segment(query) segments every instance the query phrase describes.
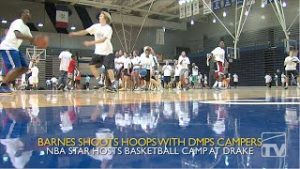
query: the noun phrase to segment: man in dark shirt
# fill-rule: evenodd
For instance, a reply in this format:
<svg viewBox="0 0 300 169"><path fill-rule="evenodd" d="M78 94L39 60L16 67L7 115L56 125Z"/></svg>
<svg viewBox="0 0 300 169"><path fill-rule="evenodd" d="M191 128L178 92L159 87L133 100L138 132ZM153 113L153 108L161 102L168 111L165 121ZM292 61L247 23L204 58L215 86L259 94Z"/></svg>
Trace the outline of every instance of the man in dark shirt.
<svg viewBox="0 0 300 169"><path fill-rule="evenodd" d="M209 77L208 77L209 79L208 84L210 88L211 89L214 83L214 81L215 77L214 77L216 68L214 56L210 54L207 56L207 65L209 68Z"/></svg>

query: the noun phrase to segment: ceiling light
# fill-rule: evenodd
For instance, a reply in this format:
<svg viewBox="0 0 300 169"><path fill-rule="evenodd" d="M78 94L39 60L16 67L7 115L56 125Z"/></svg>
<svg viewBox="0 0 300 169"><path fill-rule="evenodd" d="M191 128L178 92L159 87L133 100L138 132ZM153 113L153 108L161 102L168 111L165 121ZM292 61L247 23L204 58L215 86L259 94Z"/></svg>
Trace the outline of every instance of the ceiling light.
<svg viewBox="0 0 300 169"><path fill-rule="evenodd" d="M282 3L283 8L284 7L288 6L287 5L285 1Z"/></svg>
<svg viewBox="0 0 300 169"><path fill-rule="evenodd" d="M192 18L191 23L191 25L194 25L194 20Z"/></svg>

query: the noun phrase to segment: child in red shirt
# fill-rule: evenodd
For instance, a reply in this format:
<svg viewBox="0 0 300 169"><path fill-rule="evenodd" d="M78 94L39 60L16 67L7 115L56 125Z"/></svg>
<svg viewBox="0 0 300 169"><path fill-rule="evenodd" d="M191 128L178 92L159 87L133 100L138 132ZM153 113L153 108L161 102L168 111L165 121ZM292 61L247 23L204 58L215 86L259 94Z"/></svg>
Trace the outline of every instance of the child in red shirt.
<svg viewBox="0 0 300 169"><path fill-rule="evenodd" d="M68 70L68 84L67 82L68 86L68 89L73 89L74 85L74 72L76 68L77 70L77 66L76 66L77 64L75 59L75 55L73 55L72 54L71 59L69 63Z"/></svg>

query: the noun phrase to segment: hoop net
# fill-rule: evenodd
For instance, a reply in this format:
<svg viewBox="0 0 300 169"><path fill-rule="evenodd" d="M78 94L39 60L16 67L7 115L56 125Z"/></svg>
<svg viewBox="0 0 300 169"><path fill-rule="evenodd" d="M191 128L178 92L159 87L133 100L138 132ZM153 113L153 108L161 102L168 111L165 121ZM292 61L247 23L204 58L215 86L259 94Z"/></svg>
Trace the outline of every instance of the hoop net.
<svg viewBox="0 0 300 169"><path fill-rule="evenodd" d="M238 48L236 48L236 54L235 56L235 51L233 47L227 47L227 53L228 59L240 59L240 49Z"/></svg>
<svg viewBox="0 0 300 169"><path fill-rule="evenodd" d="M27 57L31 60L30 61L34 62L45 61L46 59L46 49L39 49L35 47L31 47L33 48L26 48L26 53Z"/></svg>

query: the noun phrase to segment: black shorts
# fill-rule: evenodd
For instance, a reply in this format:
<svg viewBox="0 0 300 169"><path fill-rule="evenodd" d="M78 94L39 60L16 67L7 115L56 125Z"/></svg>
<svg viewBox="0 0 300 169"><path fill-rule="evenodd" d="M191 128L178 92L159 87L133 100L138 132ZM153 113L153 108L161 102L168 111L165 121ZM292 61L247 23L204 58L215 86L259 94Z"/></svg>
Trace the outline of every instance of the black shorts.
<svg viewBox="0 0 300 169"><path fill-rule="evenodd" d="M170 76L164 76L164 83L168 84L169 82L170 84L171 78Z"/></svg>
<svg viewBox="0 0 300 169"><path fill-rule="evenodd" d="M179 82L180 78L179 80L179 76L175 76L175 82Z"/></svg>
<svg viewBox="0 0 300 169"><path fill-rule="evenodd" d="M112 54L108 54L110 55L93 55L92 59L89 64L92 65L96 65L97 67L101 67L103 64L107 70L110 69L114 69L114 62L115 56Z"/></svg>
<svg viewBox="0 0 300 169"><path fill-rule="evenodd" d="M151 77L150 76L150 70L147 70L147 72L146 76L143 77L144 80L148 82L149 82Z"/></svg>
<svg viewBox="0 0 300 169"><path fill-rule="evenodd" d="M299 72L296 70L287 70L286 72L286 76L290 78L292 77L292 74L295 78L299 76Z"/></svg>

